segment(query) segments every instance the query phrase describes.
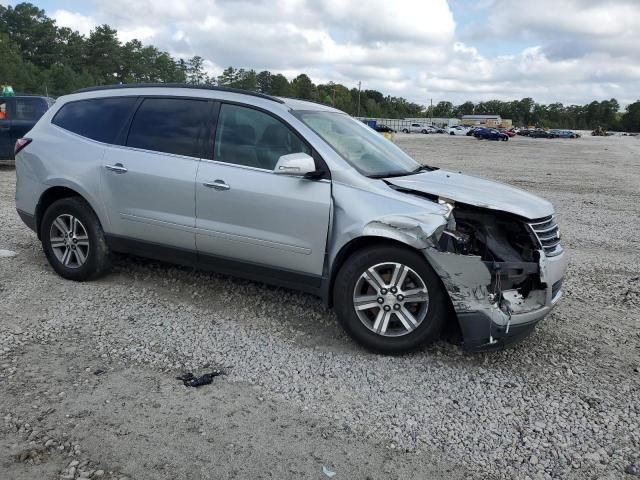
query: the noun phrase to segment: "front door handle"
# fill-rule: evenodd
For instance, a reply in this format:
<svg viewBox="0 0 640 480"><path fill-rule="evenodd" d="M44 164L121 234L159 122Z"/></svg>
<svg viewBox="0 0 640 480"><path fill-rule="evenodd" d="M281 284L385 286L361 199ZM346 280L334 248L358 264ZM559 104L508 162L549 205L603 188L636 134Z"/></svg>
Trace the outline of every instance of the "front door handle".
<svg viewBox="0 0 640 480"><path fill-rule="evenodd" d="M230 190L230 185L226 184L224 180L218 179L212 182L204 182L203 185L208 188L212 188L218 190Z"/></svg>
<svg viewBox="0 0 640 480"><path fill-rule="evenodd" d="M0 124L0 130L8 130L10 129L10 125L6 125Z"/></svg>
<svg viewBox="0 0 640 480"><path fill-rule="evenodd" d="M115 165L104 165L104 167L108 170L112 171L119 174L125 173L129 170L120 163L116 163Z"/></svg>

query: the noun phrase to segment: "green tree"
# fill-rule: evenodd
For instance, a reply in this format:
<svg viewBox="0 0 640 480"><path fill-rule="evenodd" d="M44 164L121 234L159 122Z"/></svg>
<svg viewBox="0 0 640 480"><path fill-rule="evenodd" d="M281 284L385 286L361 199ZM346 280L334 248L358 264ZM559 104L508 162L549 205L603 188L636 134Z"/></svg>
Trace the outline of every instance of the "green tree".
<svg viewBox="0 0 640 480"><path fill-rule="evenodd" d="M315 87L310 78L305 74L301 74L291 82L291 86L292 92L294 97L301 99L311 100L315 98L314 93Z"/></svg>
<svg viewBox="0 0 640 480"><path fill-rule="evenodd" d="M626 107L625 112L622 118L622 125L624 129L629 132L640 132L640 99L635 102L630 104Z"/></svg>
<svg viewBox="0 0 640 480"><path fill-rule="evenodd" d="M257 74L256 78L257 90L262 93L269 94L271 91L273 76L269 71L262 71Z"/></svg>
<svg viewBox="0 0 640 480"><path fill-rule="evenodd" d="M87 67L97 84L111 84L119 81L121 61L121 49L116 30L107 25L101 25L92 30L86 43L87 61Z"/></svg>
<svg viewBox="0 0 640 480"><path fill-rule="evenodd" d="M289 82L285 76L281 74L277 74L272 76L271 83L271 88L268 93L272 95L286 97L291 95L291 86Z"/></svg>

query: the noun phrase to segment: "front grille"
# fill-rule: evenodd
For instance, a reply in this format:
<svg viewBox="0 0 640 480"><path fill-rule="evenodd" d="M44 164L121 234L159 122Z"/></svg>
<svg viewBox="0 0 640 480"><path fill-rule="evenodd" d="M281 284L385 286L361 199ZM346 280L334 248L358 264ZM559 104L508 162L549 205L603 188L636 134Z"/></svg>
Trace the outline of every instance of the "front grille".
<svg viewBox="0 0 640 480"><path fill-rule="evenodd" d="M537 238L539 242L540 246L548 257L560 254L563 250L560 244L560 233L554 216L549 216L539 221L529 224Z"/></svg>

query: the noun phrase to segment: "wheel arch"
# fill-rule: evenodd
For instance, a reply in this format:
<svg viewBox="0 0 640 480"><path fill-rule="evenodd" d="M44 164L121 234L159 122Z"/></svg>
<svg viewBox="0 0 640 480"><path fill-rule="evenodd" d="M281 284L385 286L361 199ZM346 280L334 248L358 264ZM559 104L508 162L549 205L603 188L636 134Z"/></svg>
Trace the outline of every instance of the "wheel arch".
<svg viewBox="0 0 640 480"><path fill-rule="evenodd" d="M35 217L36 215L36 232L39 240L41 237L41 225L44 214L49 207L51 205L56 201L64 198L75 197L79 197L87 202L102 224L103 223L97 210L87 195L83 195L80 190L71 186L59 185L52 186L45 190L41 195L36 206Z"/></svg>
<svg viewBox="0 0 640 480"><path fill-rule="evenodd" d="M416 248L405 242L393 238L381 236L367 235L354 238L343 246L337 254L331 266L331 270L329 276L325 281L325 285L322 291L323 302L329 307L333 307L333 289L337 275L340 269L351 255L362 249L377 246L390 246L420 253L427 265L432 268L445 295L447 316L444 321L444 328L442 334L450 338L457 340L461 338L461 331L458 319L453 306L449 293L437 271L426 256L422 255L420 249Z"/></svg>

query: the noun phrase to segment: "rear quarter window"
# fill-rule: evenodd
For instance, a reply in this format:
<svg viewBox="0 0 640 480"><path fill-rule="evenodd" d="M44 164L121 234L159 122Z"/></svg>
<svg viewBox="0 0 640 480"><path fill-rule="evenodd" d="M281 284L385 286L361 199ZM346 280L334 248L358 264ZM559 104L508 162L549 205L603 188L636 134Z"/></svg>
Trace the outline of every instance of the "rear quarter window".
<svg viewBox="0 0 640 480"><path fill-rule="evenodd" d="M88 138L105 143L115 143L119 132L128 121L137 101L137 97L118 97L116 98L106 98L82 100L68 103L62 106L53 119L52 123L69 131Z"/></svg>

